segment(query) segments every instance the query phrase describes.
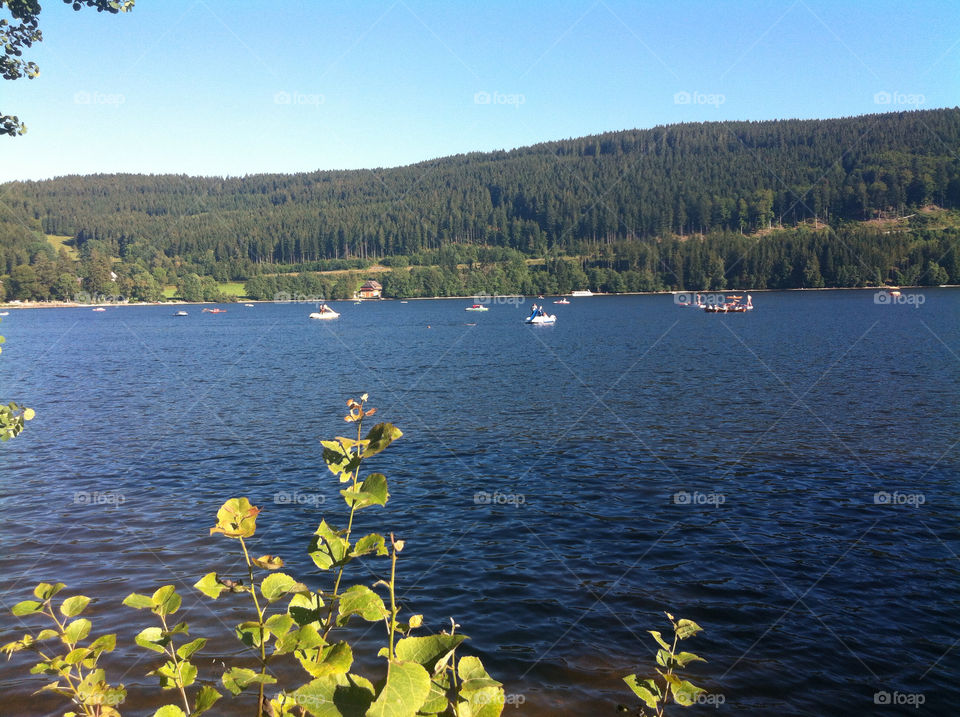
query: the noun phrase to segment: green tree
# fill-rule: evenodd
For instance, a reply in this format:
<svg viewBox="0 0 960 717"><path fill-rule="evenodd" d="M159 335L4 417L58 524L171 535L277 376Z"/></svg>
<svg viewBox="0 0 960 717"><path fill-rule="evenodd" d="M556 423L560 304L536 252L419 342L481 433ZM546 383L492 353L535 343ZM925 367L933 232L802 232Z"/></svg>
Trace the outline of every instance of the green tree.
<svg viewBox="0 0 960 717"><path fill-rule="evenodd" d="M0 43L3 49L0 59L0 76L6 80L14 80L24 77L33 80L39 73L39 67L33 62L22 58L23 50L42 40L38 19L41 9L38 0L0 0L0 9L5 9L12 19L0 18ZM135 0L64 0L78 10L85 6L115 14L132 10ZM0 135L22 135L27 128L16 116L11 116L0 114Z"/></svg>

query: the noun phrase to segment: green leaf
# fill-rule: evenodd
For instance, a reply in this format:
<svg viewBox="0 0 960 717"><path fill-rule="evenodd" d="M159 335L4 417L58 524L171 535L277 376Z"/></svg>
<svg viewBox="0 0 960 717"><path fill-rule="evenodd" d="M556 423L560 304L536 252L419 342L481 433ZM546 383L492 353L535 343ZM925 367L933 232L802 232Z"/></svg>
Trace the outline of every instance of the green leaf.
<svg viewBox="0 0 960 717"><path fill-rule="evenodd" d="M673 656L674 661L678 667L683 668L692 661L699 661L706 662L706 660L690 652L682 652Z"/></svg>
<svg viewBox="0 0 960 717"><path fill-rule="evenodd" d="M384 450L395 440L399 438L404 434L392 424L384 422L376 425L369 431L366 437L370 442L361 455L363 459L378 454Z"/></svg>
<svg viewBox="0 0 960 717"><path fill-rule="evenodd" d="M368 622L373 622L383 619L389 615L380 596L364 585L354 585L344 592L339 600L337 624L344 625L351 615L358 615Z"/></svg>
<svg viewBox="0 0 960 717"><path fill-rule="evenodd" d="M152 673L160 677L161 689L172 689L190 686L194 683L198 672L196 667L191 663L187 661L183 661L178 664L168 660L166 663Z"/></svg>
<svg viewBox="0 0 960 717"><path fill-rule="evenodd" d="M205 685L201 687L196 698L195 705L194 715L198 715L210 709L222 696L220 692L213 687Z"/></svg>
<svg viewBox="0 0 960 717"><path fill-rule="evenodd" d="M489 688L500 688L503 684L491 678L484 668L480 659L474 656L467 656L460 659L457 669L461 682L460 693L469 698L471 693Z"/></svg>
<svg viewBox="0 0 960 717"><path fill-rule="evenodd" d="M265 570L276 570L282 567L285 562L278 556L265 555L258 558L254 558L250 561L258 567Z"/></svg>
<svg viewBox="0 0 960 717"><path fill-rule="evenodd" d="M169 636L165 636L163 630L159 627L148 627L141 631L135 638L135 643L138 645L154 652L163 653L165 647L169 642Z"/></svg>
<svg viewBox="0 0 960 717"><path fill-rule="evenodd" d="M690 706L696 703L698 696L706 692L704 689L694 685L688 681L682 680L671 674L665 677L669 684L672 695L677 704L684 706Z"/></svg>
<svg viewBox="0 0 960 717"><path fill-rule="evenodd" d="M636 674L622 678L624 681L637 696L651 709L656 709L662 696L659 688L653 679L645 679L641 681Z"/></svg>
<svg viewBox="0 0 960 717"><path fill-rule="evenodd" d="M397 659L422 665L432 675L439 672L440 663L446 664L452 652L467 638L461 634L454 635L438 634L434 635L403 638L396 643L395 649Z"/></svg>
<svg viewBox="0 0 960 717"><path fill-rule="evenodd" d="M261 675L248 668L237 667L233 667L225 671L221 679L224 686L234 695L239 695L242 690L252 684L275 684L277 679L269 675Z"/></svg>
<svg viewBox="0 0 960 717"><path fill-rule="evenodd" d="M321 609L324 605L322 598L317 593L312 593L308 595L298 593L293 595L288 606L288 613L298 625L303 626L320 620L322 616Z"/></svg>
<svg viewBox="0 0 960 717"><path fill-rule="evenodd" d="M236 626L235 631L238 639L247 646L259 647L263 639L264 630L260 623L256 621L247 621Z"/></svg>
<svg viewBox="0 0 960 717"><path fill-rule="evenodd" d="M298 706L302 707L313 717L365 717L375 696L373 685L365 678L355 675L341 675L329 675L316 679L294 691L293 696Z"/></svg>
<svg viewBox="0 0 960 717"><path fill-rule="evenodd" d="M216 599L225 591L229 589L218 581L217 573L213 572L207 574L193 586L209 597Z"/></svg>
<svg viewBox="0 0 960 717"><path fill-rule="evenodd" d="M102 652L111 652L115 649L116 643L116 634L108 634L100 637L93 641L88 647L97 658Z"/></svg>
<svg viewBox="0 0 960 717"><path fill-rule="evenodd" d="M327 570L348 561L347 553L351 544L343 537L339 531L335 531L323 520L315 533L310 544L308 554L320 570Z"/></svg>
<svg viewBox="0 0 960 717"><path fill-rule="evenodd" d="M391 661L386 682L377 698L366 713L368 717L398 717L416 714L429 696L431 681L428 672L419 664L399 661Z"/></svg>
<svg viewBox="0 0 960 717"><path fill-rule="evenodd" d="M360 457L356 455L351 455L350 451L342 445L338 439L334 441L321 441L321 444L324 448L322 455L324 461L331 472L335 475L340 476L340 481L345 482L350 479L350 476L360 464Z"/></svg>
<svg viewBox="0 0 960 717"><path fill-rule="evenodd" d="M290 615L286 614L274 614L265 621L265 628L279 639L289 632L293 626L294 621Z"/></svg>
<svg viewBox="0 0 960 717"><path fill-rule="evenodd" d="M272 573L262 580L260 588L261 594L271 603L290 593L304 593L309 591L307 587L286 573Z"/></svg>
<svg viewBox="0 0 960 717"><path fill-rule="evenodd" d="M352 507L356 506L357 510L373 505L384 506L389 498L388 486L385 476L379 473L372 473L365 480L341 492L348 506Z"/></svg>
<svg viewBox="0 0 960 717"><path fill-rule="evenodd" d="M41 612L44 604L36 601L28 600L15 604L11 610L12 614L19 617Z"/></svg>
<svg viewBox="0 0 960 717"><path fill-rule="evenodd" d="M70 665L75 665L83 661L90 653L89 648L82 647L71 650L64 658L65 662Z"/></svg>
<svg viewBox="0 0 960 717"><path fill-rule="evenodd" d="M61 604L60 611L66 617L74 617L82 613L90 601L90 598L78 595L68 598Z"/></svg>
<svg viewBox="0 0 960 717"><path fill-rule="evenodd" d="M670 645L664 641L660 632L651 630L647 632L649 632L654 638L661 647L666 650L670 650Z"/></svg>
<svg viewBox="0 0 960 717"><path fill-rule="evenodd" d="M80 640L84 639L89 633L91 626L91 621L85 618L81 618L71 622L66 625L62 638L66 644L75 644Z"/></svg>
<svg viewBox="0 0 960 717"><path fill-rule="evenodd" d="M136 609L152 609L154 605L152 599L148 596L136 593L132 593L124 599L123 604Z"/></svg>
<svg viewBox="0 0 960 717"><path fill-rule="evenodd" d="M176 593L174 585L167 585L158 589L151 598L153 606L153 612L159 615L164 616L174 613L178 610L181 604L181 597Z"/></svg>
<svg viewBox="0 0 960 717"><path fill-rule="evenodd" d="M282 637L277 639L274 650L275 654L285 654L297 650L307 651L311 649L325 646L327 643L320 634L317 626L320 623L311 623L303 626L298 629L286 634Z"/></svg>
<svg viewBox="0 0 960 717"><path fill-rule="evenodd" d="M44 601L50 599L65 587L66 587L64 583L49 584L50 583L40 582L34 589L33 593L39 600Z"/></svg>
<svg viewBox="0 0 960 717"><path fill-rule="evenodd" d="M167 705L160 708L154 713L153 717L187 717L181 708L175 705Z"/></svg>
<svg viewBox="0 0 960 717"><path fill-rule="evenodd" d="M261 510L250 504L247 498L242 498L233 498L225 502L217 512L217 524L210 529L210 534L222 533L227 537L239 539L253 536L256 529L256 517Z"/></svg>
<svg viewBox="0 0 960 717"><path fill-rule="evenodd" d="M677 637L682 640L693 636L702 631L704 629L693 621L686 619L679 619L675 630Z"/></svg>
<svg viewBox="0 0 960 717"><path fill-rule="evenodd" d="M317 678L329 675L345 675L349 670L353 662L353 654L350 645L345 642L339 642L334 644L303 650L297 650L295 655L301 665L312 677Z"/></svg>
<svg viewBox="0 0 960 717"><path fill-rule="evenodd" d="M197 651L203 648L207 642L206 638L196 638L196 639L177 648L176 653L182 660L187 660Z"/></svg>
<svg viewBox="0 0 960 717"><path fill-rule="evenodd" d="M359 539L355 544L353 549L350 553L350 557L359 557L367 554L374 553L379 556L387 555L388 551L385 545L385 540L384 536L377 534L369 534Z"/></svg>

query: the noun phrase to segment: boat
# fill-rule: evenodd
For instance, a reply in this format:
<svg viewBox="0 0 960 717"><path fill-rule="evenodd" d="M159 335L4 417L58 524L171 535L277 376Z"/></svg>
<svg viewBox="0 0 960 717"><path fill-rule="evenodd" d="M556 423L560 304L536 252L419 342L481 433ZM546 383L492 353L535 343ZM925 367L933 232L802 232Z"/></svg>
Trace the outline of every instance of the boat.
<svg viewBox="0 0 960 717"><path fill-rule="evenodd" d="M202 308L202 312L218 314L219 313L226 313L227 309L215 308Z"/></svg>
<svg viewBox="0 0 960 717"><path fill-rule="evenodd" d="M93 308L92 311L97 312L102 312L106 311L106 309L102 307L95 307L97 308Z"/></svg>
<svg viewBox="0 0 960 717"><path fill-rule="evenodd" d="M725 302L721 304L717 303L709 304L700 303L700 298L698 294L697 298L698 302L696 305L708 313L743 313L754 309L751 295L747 295L747 301L743 304L741 296L733 296L725 297Z"/></svg>
<svg viewBox="0 0 960 717"><path fill-rule="evenodd" d="M489 310L489 308L483 305L479 304L473 304L472 306L464 308L467 311L484 312Z"/></svg>
<svg viewBox="0 0 960 717"><path fill-rule="evenodd" d="M570 295L573 297L589 297L593 296L593 292L589 290L573 290Z"/></svg>
<svg viewBox="0 0 960 717"><path fill-rule="evenodd" d="M174 313L173 316L178 317L187 316L189 312L182 310Z"/></svg>
<svg viewBox="0 0 960 717"><path fill-rule="evenodd" d="M544 310L542 306L538 306L534 303L531 315L525 319L525 323L530 324L542 325L553 324L556 322L556 316L547 314Z"/></svg>
<svg viewBox="0 0 960 717"><path fill-rule="evenodd" d="M554 304L562 304L566 305L572 303L567 299L563 298L563 299L553 301Z"/></svg>
<svg viewBox="0 0 960 717"><path fill-rule="evenodd" d="M251 303L245 303L244 306L247 307L253 308L255 305Z"/></svg>
<svg viewBox="0 0 960 717"><path fill-rule="evenodd" d="M4 312L0 312L0 316L9 316L9 311L2 311Z"/></svg>
<svg viewBox="0 0 960 717"><path fill-rule="evenodd" d="M319 310L310 314L308 318L315 319L333 319L337 318L341 315L325 304L319 305Z"/></svg>

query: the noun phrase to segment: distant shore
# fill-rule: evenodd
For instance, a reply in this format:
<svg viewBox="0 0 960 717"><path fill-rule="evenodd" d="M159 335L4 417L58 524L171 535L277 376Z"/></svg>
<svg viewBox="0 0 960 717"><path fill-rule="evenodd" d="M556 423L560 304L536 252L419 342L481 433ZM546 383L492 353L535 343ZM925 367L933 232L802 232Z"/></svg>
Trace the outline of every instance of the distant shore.
<svg viewBox="0 0 960 717"><path fill-rule="evenodd" d="M33 301L9 302L0 302L0 309L7 310L56 308L88 308L132 306L216 306L228 305L290 303L310 304L351 302L362 303L381 301L411 301L445 299L452 300L474 300L486 298L494 299L520 296L525 299L538 299L540 295L520 295L512 294L496 295L481 294L466 296L445 296L371 299L329 299L314 301L285 301L242 299L231 302L189 302L181 300L171 300L156 302L128 302L84 303L57 301L37 302ZM937 286L889 286L867 287L834 287L775 289L672 290L668 291L642 292L619 292L615 293L593 292L592 296L572 297L573 298L591 298L601 296L626 296L649 295L756 293L826 291L847 291L923 290L938 288L958 288L960 285L939 285ZM546 297L571 297L571 293L542 295Z"/></svg>

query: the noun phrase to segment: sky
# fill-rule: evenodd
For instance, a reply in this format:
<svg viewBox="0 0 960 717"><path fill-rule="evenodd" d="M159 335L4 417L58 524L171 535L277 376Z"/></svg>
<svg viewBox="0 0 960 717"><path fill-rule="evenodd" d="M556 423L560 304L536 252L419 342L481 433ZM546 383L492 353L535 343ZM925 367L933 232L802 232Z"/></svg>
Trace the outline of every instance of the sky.
<svg viewBox="0 0 960 717"><path fill-rule="evenodd" d="M21 138L0 137L0 181L118 172L220 176L399 166L459 153L505 149L604 132L683 122L837 117L960 105L960 1L912 2L881 0L680 0L675 2L442 0L350 1L138 0L131 14L110 15L46 0L39 21L45 39L24 55L40 64L39 78L0 82L0 113L17 115L29 128Z"/></svg>

